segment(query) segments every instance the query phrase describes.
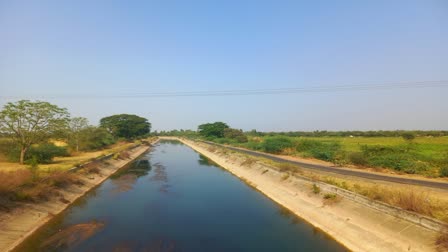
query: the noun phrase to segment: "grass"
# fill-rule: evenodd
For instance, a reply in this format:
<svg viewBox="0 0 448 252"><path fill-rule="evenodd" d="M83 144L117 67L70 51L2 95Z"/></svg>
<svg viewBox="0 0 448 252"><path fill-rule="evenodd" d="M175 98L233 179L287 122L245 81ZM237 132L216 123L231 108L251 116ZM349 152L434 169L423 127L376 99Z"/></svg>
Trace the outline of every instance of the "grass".
<svg viewBox="0 0 448 252"><path fill-rule="evenodd" d="M249 167L256 163L256 159L248 157L246 157L246 159L240 164L243 166L247 166Z"/></svg>
<svg viewBox="0 0 448 252"><path fill-rule="evenodd" d="M315 184L313 184L312 189L313 193L315 194L319 194L321 191L320 187Z"/></svg>
<svg viewBox="0 0 448 252"><path fill-rule="evenodd" d="M448 200L431 194L430 192L408 186L403 186L399 187L382 185L371 183L355 181L330 177L324 177L320 176L318 180L362 195L372 200L379 201L410 211L418 213L444 221L448 220Z"/></svg>
<svg viewBox="0 0 448 252"><path fill-rule="evenodd" d="M411 141L407 141L400 137L284 137L250 137L248 143L232 144L240 147L286 155L318 159L331 162L337 165L354 165L358 167L371 167L376 170L387 169L392 170L396 173L420 174L429 177L448 177L448 156L448 136L438 137L417 137ZM292 143L294 148L290 147Z"/></svg>
<svg viewBox="0 0 448 252"><path fill-rule="evenodd" d="M30 166L7 162L0 162L0 211L8 211L15 206L15 202L24 201L36 202L49 199L54 196L58 196L58 189L63 189L73 185L82 185L83 183L79 173L66 172L67 169L80 165L96 158L111 153L116 152L121 160L130 158L130 153L126 150L134 144L132 143L118 143L105 150L99 151L80 153L75 156L69 157L55 158L55 162L51 164L39 165L30 170ZM108 161L95 160L83 167L82 174L100 173L99 165ZM67 200L59 198L63 202Z"/></svg>
<svg viewBox="0 0 448 252"><path fill-rule="evenodd" d="M443 251L448 251L448 227L443 233L442 231L436 241L436 245L438 249L438 250Z"/></svg>
<svg viewBox="0 0 448 252"><path fill-rule="evenodd" d="M341 196L340 198L337 194L331 193L325 193L323 196L323 204L326 205L331 205L336 203L340 201L341 200Z"/></svg>
<svg viewBox="0 0 448 252"><path fill-rule="evenodd" d="M60 170L61 171L67 170L80 164L85 163L91 160L100 156L107 155L113 153L119 152L125 150L133 145L133 143L123 142L119 142L103 150L98 151L86 152L81 152L69 157L56 157L51 164L43 164L39 165L41 172L47 172ZM21 165L17 163L9 162L5 160L5 157L0 157L0 171L15 171L21 169L26 169L27 165Z"/></svg>
<svg viewBox="0 0 448 252"><path fill-rule="evenodd" d="M395 185L384 184L380 185L375 182L362 179L332 176L323 175L323 173L301 170L299 167L285 163L276 162L262 157L257 157L253 159L279 169L278 170L284 173L280 180L285 180L296 171L300 171L300 175L309 178L313 181L318 181L333 185L362 195L370 199L386 203L390 205L438 219L446 222L448 219L448 199L447 195L436 191L425 191L415 186ZM320 193L320 188L314 184L312 189L314 193ZM220 153L224 148L217 148ZM244 154L238 154L242 157L246 157ZM265 169L262 174L267 173Z"/></svg>
<svg viewBox="0 0 448 252"><path fill-rule="evenodd" d="M53 196L58 196L56 189L63 189L68 187L71 185L82 185L83 183L79 176L74 173L58 171L52 172L44 177L41 177L37 180L33 181L31 172L28 170L16 170L18 171L0 172L0 210L10 210L15 205L14 203L18 201L26 201L35 202L49 199Z"/></svg>

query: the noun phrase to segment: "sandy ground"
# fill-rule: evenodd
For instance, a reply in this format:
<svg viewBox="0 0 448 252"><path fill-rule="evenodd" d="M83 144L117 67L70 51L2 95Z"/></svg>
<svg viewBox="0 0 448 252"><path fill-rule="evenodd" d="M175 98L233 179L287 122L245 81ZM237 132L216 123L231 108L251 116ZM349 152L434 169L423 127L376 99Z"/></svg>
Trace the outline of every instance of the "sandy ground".
<svg viewBox="0 0 448 252"><path fill-rule="evenodd" d="M279 204L285 207L303 219L331 236L352 251L437 251L434 242L438 233L422 227L344 198L330 204L324 201L321 194L312 193L312 183L289 178L285 178L284 175L274 170L270 170L259 164L248 166L241 165L243 160L235 154L226 154L215 152L203 144L185 140L180 140L185 144L204 155L267 196Z"/></svg>
<svg viewBox="0 0 448 252"><path fill-rule="evenodd" d="M130 151L131 157L125 160L109 160L109 164L105 165L100 168L101 173L88 175L82 178L84 186L73 185L64 190L60 190L61 196L46 202L34 204L24 204L16 208L12 211L8 213L0 213L0 251L10 251L40 227L46 223L54 216L58 214L68 207L73 202L85 194L93 188L100 184L116 171L130 162L148 150L149 146L140 146ZM61 202L61 198L68 200L66 203Z"/></svg>

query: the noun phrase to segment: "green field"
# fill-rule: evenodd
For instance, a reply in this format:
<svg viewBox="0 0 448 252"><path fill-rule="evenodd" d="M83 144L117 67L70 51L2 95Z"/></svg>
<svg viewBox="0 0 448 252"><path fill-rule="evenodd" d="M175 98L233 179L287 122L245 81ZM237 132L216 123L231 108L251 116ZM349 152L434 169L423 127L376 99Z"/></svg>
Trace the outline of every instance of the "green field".
<svg viewBox="0 0 448 252"><path fill-rule="evenodd" d="M238 143L224 139L216 139L215 141L234 145L251 149L278 154L284 154L308 158L314 158L331 162L340 165L355 165L361 167L373 167L390 169L400 173L419 174L431 177L444 177L448 176L448 136L436 137L417 137L412 140L406 140L401 137L299 137L277 136L271 136L253 137L252 135L247 143Z"/></svg>

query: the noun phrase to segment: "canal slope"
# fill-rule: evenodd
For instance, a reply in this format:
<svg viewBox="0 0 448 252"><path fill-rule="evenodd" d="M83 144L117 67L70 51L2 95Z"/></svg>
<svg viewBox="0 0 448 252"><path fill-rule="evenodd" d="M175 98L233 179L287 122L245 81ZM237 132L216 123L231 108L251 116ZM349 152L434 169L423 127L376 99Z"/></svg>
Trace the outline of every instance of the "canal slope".
<svg viewBox="0 0 448 252"><path fill-rule="evenodd" d="M358 203L344 198L339 201L329 204L321 199L322 197L312 192L312 183L286 177L282 174L266 167L258 165L244 165L244 159L236 154L219 152L202 143L181 139L177 139L207 157L255 188L279 204L285 207L314 226L322 230L353 251L436 251L434 241L438 233L393 216L392 216Z"/></svg>
<svg viewBox="0 0 448 252"><path fill-rule="evenodd" d="M101 166L99 174L91 174L85 177L80 175L83 185L71 185L66 189L58 191L59 197L54 197L48 201L40 203L25 203L8 213L2 213L0 216L0 251L11 251L36 230L45 224L55 216L60 213L69 206L76 200L84 195L89 191L107 179L111 175L147 151L150 146L142 145L129 151L130 157L127 159L108 160L107 165ZM60 200L61 198L66 200Z"/></svg>
<svg viewBox="0 0 448 252"><path fill-rule="evenodd" d="M130 164L119 171L41 228L14 250L18 252L27 251L43 252L54 251L190 251L230 251L234 252L259 251L270 251L293 252L299 251L342 252L348 250L326 235L241 181L236 177L189 147L177 141L162 141Z"/></svg>

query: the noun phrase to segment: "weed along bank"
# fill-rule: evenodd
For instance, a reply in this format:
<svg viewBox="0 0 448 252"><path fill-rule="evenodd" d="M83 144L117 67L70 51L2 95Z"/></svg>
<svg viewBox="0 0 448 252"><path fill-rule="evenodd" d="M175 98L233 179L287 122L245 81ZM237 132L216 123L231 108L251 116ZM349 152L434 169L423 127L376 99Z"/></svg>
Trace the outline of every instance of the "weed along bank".
<svg viewBox="0 0 448 252"><path fill-rule="evenodd" d="M46 192L46 199L35 200L33 199L23 203L19 202L14 204L9 211L0 213L0 251L10 251L14 249L16 251L49 251L38 247L31 249L25 249L17 248L27 239L32 236L47 225L56 221L74 205L82 204L87 199L87 195L110 176L146 152L150 147L144 144L136 144L121 150L116 154L112 154L98 158L68 170L64 172L60 172L53 176L45 178L36 186L40 193ZM86 225L82 232L91 232ZM26 189L28 194L35 188ZM98 229L101 225L96 226Z"/></svg>
<svg viewBox="0 0 448 252"><path fill-rule="evenodd" d="M280 164L280 169L232 150L211 145L198 141L181 139L181 141L210 159L274 201L283 206L315 227L325 232L352 251L435 251L439 249L437 244L444 227L444 223L434 219L389 205L374 201L362 196L317 180L311 176L311 178L282 171L288 168Z"/></svg>

